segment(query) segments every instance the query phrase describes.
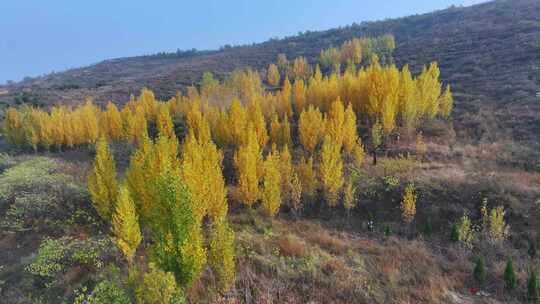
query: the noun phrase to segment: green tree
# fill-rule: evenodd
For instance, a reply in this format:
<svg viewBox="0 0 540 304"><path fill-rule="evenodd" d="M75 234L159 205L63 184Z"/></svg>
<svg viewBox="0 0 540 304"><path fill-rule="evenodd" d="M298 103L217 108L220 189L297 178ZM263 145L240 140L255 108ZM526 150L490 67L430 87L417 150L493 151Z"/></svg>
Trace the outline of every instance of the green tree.
<svg viewBox="0 0 540 304"><path fill-rule="evenodd" d="M218 279L219 284L222 291L225 292L229 291L234 284L235 278L235 236L234 232L230 227L226 219L221 219L213 222L210 230L209 253L209 264Z"/></svg>
<svg viewBox="0 0 540 304"><path fill-rule="evenodd" d="M176 283L174 275L169 272L165 272L159 269L152 263L150 263L150 270L144 274L142 282L136 290L137 303L142 304L176 304L185 303L183 300L183 295Z"/></svg>
<svg viewBox="0 0 540 304"><path fill-rule="evenodd" d="M539 303L538 284L537 279L536 272L535 270L531 270L530 275L527 286L528 286L528 290L527 294L528 296L528 300L532 303Z"/></svg>
<svg viewBox="0 0 540 304"><path fill-rule="evenodd" d="M509 290L512 290L516 288L517 284L517 280L515 272L513 267L513 263L511 258L509 258L507 262L504 274L505 287Z"/></svg>
<svg viewBox="0 0 540 304"><path fill-rule="evenodd" d="M485 282L486 278L486 275L485 262L484 258L480 256L476 259L475 266L473 272L473 277L477 283L481 285Z"/></svg>
<svg viewBox="0 0 540 304"><path fill-rule="evenodd" d="M452 226L450 238L452 242L458 242L459 240L459 232L458 225L454 223Z"/></svg>
<svg viewBox="0 0 540 304"><path fill-rule="evenodd" d="M528 242L528 254L531 258L535 258L536 257L537 247L536 242L535 240L531 238Z"/></svg>

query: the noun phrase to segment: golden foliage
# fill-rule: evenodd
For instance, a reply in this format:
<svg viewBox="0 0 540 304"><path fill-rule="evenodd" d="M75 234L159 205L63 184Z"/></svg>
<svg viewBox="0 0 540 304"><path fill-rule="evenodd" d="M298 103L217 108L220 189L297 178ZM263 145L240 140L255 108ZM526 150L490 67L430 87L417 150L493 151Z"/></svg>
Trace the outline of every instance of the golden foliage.
<svg viewBox="0 0 540 304"><path fill-rule="evenodd" d="M108 220L110 219L114 209L114 205L117 201L118 191L116 176L116 169L114 159L109 149L106 139L102 137L96 144L96 155L92 169L88 178L88 188L94 207L98 213L103 219Z"/></svg>
<svg viewBox="0 0 540 304"><path fill-rule="evenodd" d="M126 185L122 185L119 190L118 197L113 215L112 216L112 230L114 237L114 242L122 252L126 258L127 261L131 264L136 251L142 239L141 232L139 226L138 218L133 200Z"/></svg>

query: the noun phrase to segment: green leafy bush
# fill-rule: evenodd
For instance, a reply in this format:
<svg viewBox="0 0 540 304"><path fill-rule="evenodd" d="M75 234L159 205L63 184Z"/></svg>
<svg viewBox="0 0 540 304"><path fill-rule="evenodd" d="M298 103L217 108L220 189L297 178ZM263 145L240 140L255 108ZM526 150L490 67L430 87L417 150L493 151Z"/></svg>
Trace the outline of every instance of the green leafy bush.
<svg viewBox="0 0 540 304"><path fill-rule="evenodd" d="M54 279L60 273L62 273L71 266L80 265L88 267L101 268L103 265L103 260L106 254L108 254L109 248L114 248L111 244L109 238L98 239L78 240L68 237L56 239L46 239L41 243L36 256L32 263L25 268L29 273L45 279Z"/></svg>
<svg viewBox="0 0 540 304"><path fill-rule="evenodd" d="M29 230L39 230L40 228L53 229L67 225L69 219L80 207L87 197L85 189L79 185L72 182L72 178L60 172L61 163L48 158L36 157L13 166L0 175L0 207L5 207L6 211L0 224L4 231L11 232L19 232Z"/></svg>
<svg viewBox="0 0 540 304"><path fill-rule="evenodd" d="M93 293L88 294L86 288L79 292L75 299L74 304L130 304L131 302L129 297L123 289L113 282L106 280L96 285L92 292Z"/></svg>

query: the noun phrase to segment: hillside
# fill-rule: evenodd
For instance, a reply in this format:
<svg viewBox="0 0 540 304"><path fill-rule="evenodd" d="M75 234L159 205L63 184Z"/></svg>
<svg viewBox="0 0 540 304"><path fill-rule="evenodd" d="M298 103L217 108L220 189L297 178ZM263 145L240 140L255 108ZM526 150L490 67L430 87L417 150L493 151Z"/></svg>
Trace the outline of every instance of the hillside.
<svg viewBox="0 0 540 304"><path fill-rule="evenodd" d="M540 287L536 276L540 268L540 95L540 3L536 0L498 1L465 8L451 8L433 13L309 33L254 45L116 59L0 87L0 303L142 304L235 303L430 303L459 304L540 303ZM325 52L322 73L300 59L286 65L280 53L291 59L304 55L313 65L322 49L338 46ZM251 70L231 71L248 66L263 72L273 62L264 80ZM4 105L34 104L42 107L15 106L3 109ZM354 64L364 60L361 70Z"/></svg>
<svg viewBox="0 0 540 304"><path fill-rule="evenodd" d="M94 96L98 102L127 100L130 94L137 94L143 86L153 89L158 97L167 98L189 85L198 83L203 72L211 71L220 78L235 69L248 66L261 70L274 60L279 53L285 53L289 59L305 55L311 62L315 61L321 49L338 44L353 37L378 35L388 33L394 34L396 39L395 59L398 65L409 63L414 71L418 71L423 63L437 60L441 67L443 80L451 84L456 95L457 109L456 113L458 134L462 130L465 136L489 141L503 137L514 140L539 142L540 126L538 118L540 109L538 93L540 89L540 2L533 0L499 0L470 7L454 7L432 13L376 22L369 22L321 32L307 32L300 35L246 46L225 47L218 51L187 52L107 60L97 64L28 80L8 87L9 93L3 94L0 100L9 101L24 91L29 98L45 103L78 103L88 96Z"/></svg>

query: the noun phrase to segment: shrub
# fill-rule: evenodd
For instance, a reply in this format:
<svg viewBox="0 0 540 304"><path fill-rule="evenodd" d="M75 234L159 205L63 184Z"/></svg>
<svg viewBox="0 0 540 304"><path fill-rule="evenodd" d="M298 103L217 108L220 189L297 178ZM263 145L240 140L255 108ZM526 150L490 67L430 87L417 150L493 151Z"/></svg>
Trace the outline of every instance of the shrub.
<svg viewBox="0 0 540 304"><path fill-rule="evenodd" d="M155 267L155 264L150 264L150 271L143 275L143 280L139 287L137 288L136 293L137 302L141 304L178 304L185 303L182 292L177 286L174 275L169 272L165 272Z"/></svg>
<svg viewBox="0 0 540 304"><path fill-rule="evenodd" d="M98 268L103 267L103 258L111 244L108 238L100 239L77 240L67 237L56 239L51 239L47 238L41 243L36 257L33 262L26 267L27 271L32 274L47 279L54 279L56 275L65 271L68 267L76 265L81 265Z"/></svg>
<svg viewBox="0 0 540 304"><path fill-rule="evenodd" d="M130 304L131 301L125 291L117 285L111 281L105 280L96 285L94 289L91 294L86 294L86 288L84 288L82 292L79 293L75 299L74 304Z"/></svg>
<svg viewBox="0 0 540 304"><path fill-rule="evenodd" d="M47 158L37 157L13 166L0 175L0 206L5 205L7 209L4 218L0 223L0 227L10 232L18 232L28 230L36 230L42 228L50 229L60 227L66 224L86 197L84 188L74 183L70 177L59 172L62 165L58 162Z"/></svg>
<svg viewBox="0 0 540 304"><path fill-rule="evenodd" d="M284 256L291 257L303 257L305 254L306 249L304 243L303 243L296 238L292 236L288 235L288 236L283 237L278 240L278 245L280 250L280 254Z"/></svg>
<svg viewBox="0 0 540 304"><path fill-rule="evenodd" d="M210 265L217 277L222 291L228 291L234 283L235 279L235 236L234 232L230 227L226 220L222 220L213 223L210 233L209 260Z"/></svg>

